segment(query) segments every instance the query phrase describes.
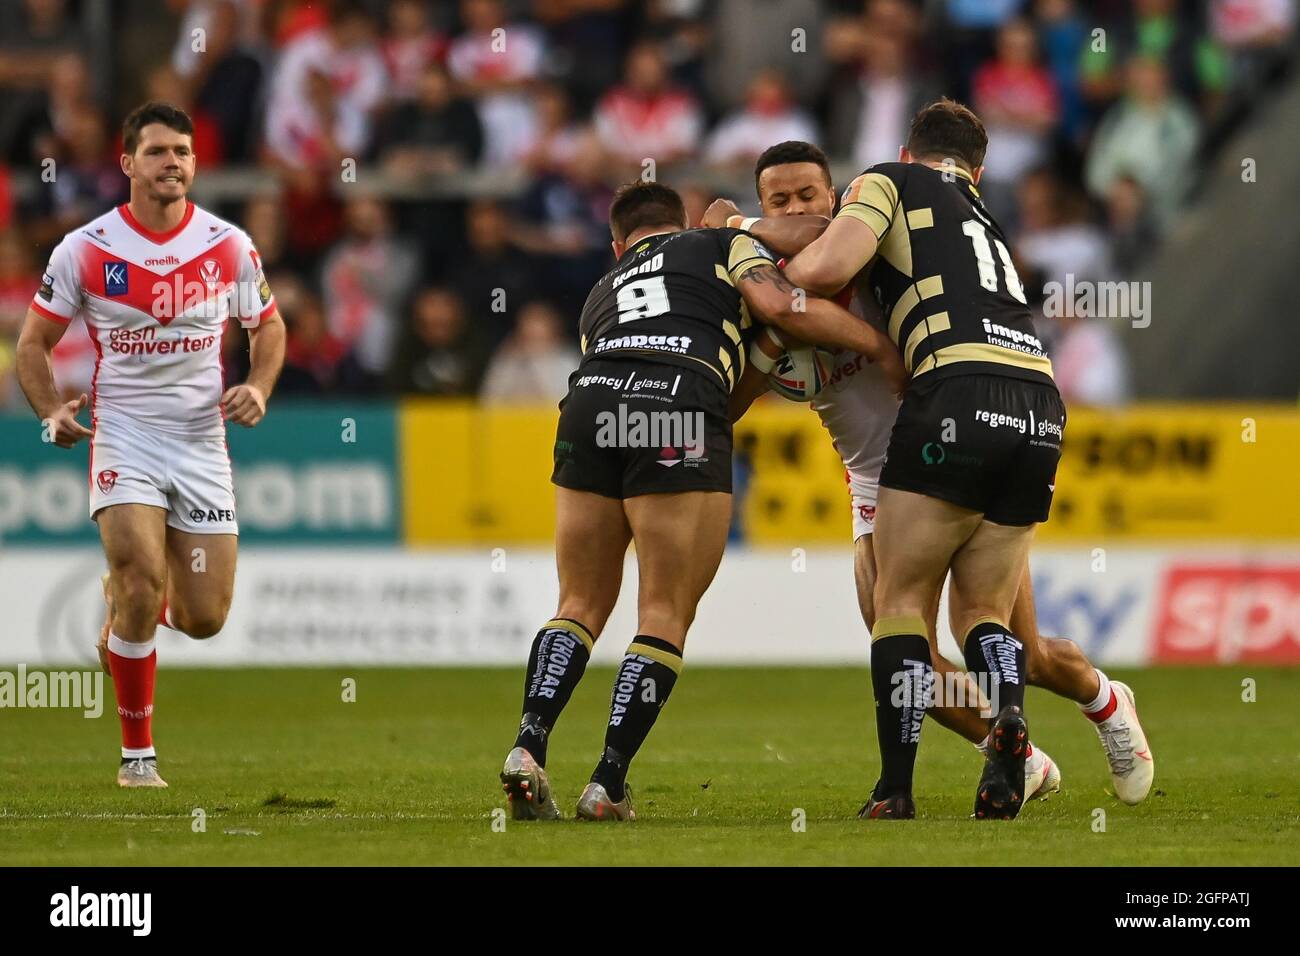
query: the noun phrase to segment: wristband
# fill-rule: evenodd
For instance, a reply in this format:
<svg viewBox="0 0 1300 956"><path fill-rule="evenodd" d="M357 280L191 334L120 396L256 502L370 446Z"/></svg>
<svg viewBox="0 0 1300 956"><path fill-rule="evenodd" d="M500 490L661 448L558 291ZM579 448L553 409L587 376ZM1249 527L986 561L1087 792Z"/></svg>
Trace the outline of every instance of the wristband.
<svg viewBox="0 0 1300 956"><path fill-rule="evenodd" d="M770 374L779 357L775 358L768 356L761 348L756 339L750 346L749 357L750 364L764 375ZM759 335L765 335L784 353L784 346L774 332L768 327L764 327Z"/></svg>

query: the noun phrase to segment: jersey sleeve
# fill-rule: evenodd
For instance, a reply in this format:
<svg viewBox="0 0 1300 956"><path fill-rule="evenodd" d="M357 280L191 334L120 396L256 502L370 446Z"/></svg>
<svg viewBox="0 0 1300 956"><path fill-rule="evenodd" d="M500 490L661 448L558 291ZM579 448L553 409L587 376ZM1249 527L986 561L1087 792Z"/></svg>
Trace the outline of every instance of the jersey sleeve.
<svg viewBox="0 0 1300 956"><path fill-rule="evenodd" d="M81 281L73 239L65 238L53 251L41 279L41 283L31 303L31 308L47 319L63 324L69 323L82 307L83 298Z"/></svg>
<svg viewBox="0 0 1300 956"><path fill-rule="evenodd" d="M900 192L897 174L880 167L873 167L852 181L841 197L841 207L837 217L847 217L859 220L870 228L878 240L882 239L894 221L900 206Z"/></svg>
<svg viewBox="0 0 1300 956"><path fill-rule="evenodd" d="M728 244L727 272L733 283L737 283L745 272L756 265L767 264L775 264L775 259L771 252L748 233L736 231Z"/></svg>
<svg viewBox="0 0 1300 956"><path fill-rule="evenodd" d="M275 311L276 304L263 270L261 259L251 240L245 236L245 249L240 258L235 293L230 312L244 327L254 328Z"/></svg>

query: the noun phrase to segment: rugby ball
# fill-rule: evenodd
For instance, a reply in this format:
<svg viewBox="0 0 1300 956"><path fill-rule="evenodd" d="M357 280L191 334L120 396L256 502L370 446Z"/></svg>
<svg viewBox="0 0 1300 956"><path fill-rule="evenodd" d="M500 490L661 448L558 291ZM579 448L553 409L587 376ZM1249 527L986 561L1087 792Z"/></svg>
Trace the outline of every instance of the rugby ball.
<svg viewBox="0 0 1300 956"><path fill-rule="evenodd" d="M778 358L769 374L770 390L788 400L798 402L808 402L815 398L829 381L834 364L832 354L826 350L812 346L787 350Z"/></svg>

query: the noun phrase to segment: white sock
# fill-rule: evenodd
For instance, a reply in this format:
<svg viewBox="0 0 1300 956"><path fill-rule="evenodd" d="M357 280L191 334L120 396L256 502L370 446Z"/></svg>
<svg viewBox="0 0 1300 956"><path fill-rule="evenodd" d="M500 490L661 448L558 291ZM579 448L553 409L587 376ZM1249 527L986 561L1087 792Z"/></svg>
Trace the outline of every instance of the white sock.
<svg viewBox="0 0 1300 956"><path fill-rule="evenodd" d="M156 752L154 746L150 746L146 748L121 748L123 759L130 760L145 758L156 758Z"/></svg>
<svg viewBox="0 0 1300 956"><path fill-rule="evenodd" d="M147 657L155 650L155 638L151 637L147 642L137 643L124 641L115 634L110 632L107 644L109 651L117 656L132 659L142 659Z"/></svg>
<svg viewBox="0 0 1300 956"><path fill-rule="evenodd" d="M1094 668L1099 681L1099 690L1097 696L1091 703L1078 705L1085 714L1092 714L1100 711L1109 704L1111 697L1111 685L1106 675L1098 669Z"/></svg>

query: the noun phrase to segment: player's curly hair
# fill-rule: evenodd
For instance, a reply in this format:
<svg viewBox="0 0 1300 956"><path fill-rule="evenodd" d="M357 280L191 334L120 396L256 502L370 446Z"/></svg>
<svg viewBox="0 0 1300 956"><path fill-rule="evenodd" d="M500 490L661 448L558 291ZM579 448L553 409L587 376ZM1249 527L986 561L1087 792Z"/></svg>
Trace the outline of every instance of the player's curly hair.
<svg viewBox="0 0 1300 956"><path fill-rule="evenodd" d="M988 143L988 138L983 124L974 112L964 105L945 97L922 108L912 120L907 146L909 152L917 159L942 159L955 160L973 171L983 164Z"/></svg>
<svg viewBox="0 0 1300 956"><path fill-rule="evenodd" d="M824 151L813 143L802 141L783 141L764 150L757 159L754 172L756 190L763 171L774 166L797 163L811 163L819 166L822 170L828 186L832 183L830 164Z"/></svg>
<svg viewBox="0 0 1300 956"><path fill-rule="evenodd" d="M191 118L185 111L171 104L158 101L152 101L141 105L132 111L123 122L122 135L124 151L128 154L134 154L140 140L141 132L145 126L152 124L160 124L177 132L193 136L194 128Z"/></svg>
<svg viewBox="0 0 1300 956"><path fill-rule="evenodd" d="M679 194L670 187L656 182L640 180L620 186L617 190L609 210L609 221L611 232L616 241L622 242L637 229L646 227L669 226L685 229L688 225L684 204Z"/></svg>

